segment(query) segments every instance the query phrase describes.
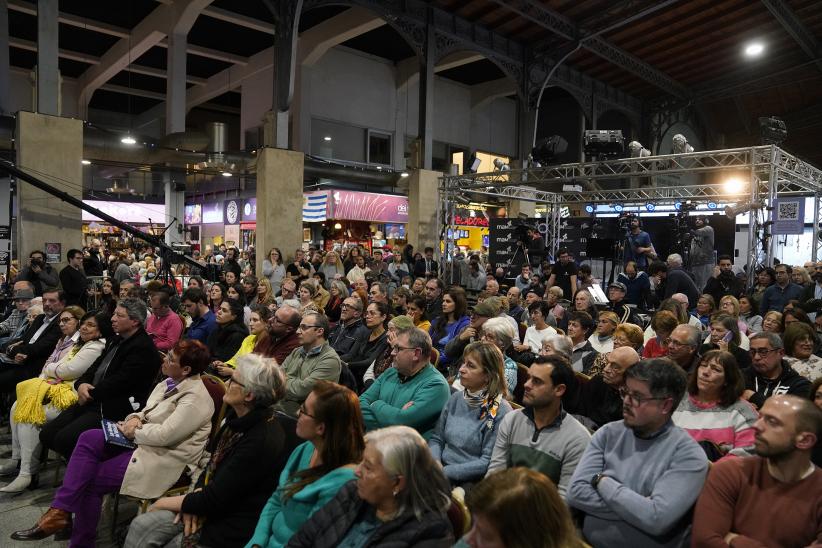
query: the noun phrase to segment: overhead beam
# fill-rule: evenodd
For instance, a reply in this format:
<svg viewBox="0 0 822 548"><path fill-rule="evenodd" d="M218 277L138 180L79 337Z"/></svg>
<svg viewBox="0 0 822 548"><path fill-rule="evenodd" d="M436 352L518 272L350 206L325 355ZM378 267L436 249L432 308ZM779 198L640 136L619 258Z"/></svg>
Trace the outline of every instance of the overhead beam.
<svg viewBox="0 0 822 548"><path fill-rule="evenodd" d="M471 86L471 109L478 109L496 99L513 95L517 93L516 84L509 78L502 78Z"/></svg>
<svg viewBox="0 0 822 548"><path fill-rule="evenodd" d="M272 35L276 34L274 24L212 6L209 6L203 10L202 14L209 17L250 29Z"/></svg>
<svg viewBox="0 0 822 548"><path fill-rule="evenodd" d="M762 0L762 2L768 10L784 29L798 44L807 55L814 61L817 67L822 72L822 51L813 33L804 25L796 14L784 0Z"/></svg>
<svg viewBox="0 0 822 548"><path fill-rule="evenodd" d="M98 65L101 61L99 57L88 54L68 50L60 48L58 52L59 57L81 62L92 65ZM167 72L164 70L136 64L132 64L122 70L129 70L134 73L147 75L159 78L167 78ZM37 52L37 46L36 42L21 39L13 37L9 39L9 46L15 48L33 52ZM203 85L207 82L206 78L187 75L186 82L198 85Z"/></svg>
<svg viewBox="0 0 822 548"><path fill-rule="evenodd" d="M297 62L302 65L313 66L330 49L346 41L385 25L385 20L370 11L357 7L353 7L301 33L298 40Z"/></svg>
<svg viewBox="0 0 822 548"><path fill-rule="evenodd" d="M250 57L244 66L232 66L208 78L206 85L189 88L186 93L186 108L190 109L234 89L239 88L244 80L272 67L274 55L273 46Z"/></svg>
<svg viewBox="0 0 822 548"><path fill-rule="evenodd" d="M120 38L124 38L128 36L128 29L78 16L59 11L58 16L58 22L75 27L84 29ZM29 15L36 16L37 9L35 4L21 0L8 0L8 9Z"/></svg>
<svg viewBox="0 0 822 548"><path fill-rule="evenodd" d="M462 51L444 57L434 68L435 73L441 72L469 64L486 58L484 55L469 51ZM397 88L399 89L418 81L419 77L420 64L419 60L416 56L400 61L397 65Z"/></svg>
<svg viewBox="0 0 822 548"><path fill-rule="evenodd" d="M568 40L581 42L583 48L632 73L675 97L684 98L689 95L688 89L683 85L671 77L635 56L625 51L599 36L588 36L570 19L544 5L536 0L491 0L491 1L517 13L524 18Z"/></svg>

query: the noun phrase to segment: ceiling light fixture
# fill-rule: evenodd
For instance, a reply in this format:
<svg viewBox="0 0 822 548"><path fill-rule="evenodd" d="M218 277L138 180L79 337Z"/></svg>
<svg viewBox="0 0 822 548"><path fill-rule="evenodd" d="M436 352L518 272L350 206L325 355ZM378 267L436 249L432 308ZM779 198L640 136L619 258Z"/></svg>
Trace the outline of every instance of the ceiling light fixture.
<svg viewBox="0 0 822 548"><path fill-rule="evenodd" d="M82 161L81 159L81 164L84 165L90 165L91 163L91 161L84 159Z"/></svg>
<svg viewBox="0 0 822 548"><path fill-rule="evenodd" d="M723 186L725 191L731 194L737 194L742 193L745 186L745 182L741 179L737 177L731 177L725 181L724 180Z"/></svg>
<svg viewBox="0 0 822 548"><path fill-rule="evenodd" d="M404 178L409 177L409 173L404 171L400 173L400 177Z"/></svg>
<svg viewBox="0 0 822 548"><path fill-rule="evenodd" d="M753 42L746 46L744 51L746 56L751 57L757 57L761 55L764 51L764 45L759 42Z"/></svg>
<svg viewBox="0 0 822 548"><path fill-rule="evenodd" d="M136 140L130 135L127 135L122 138L121 139L121 143L128 145L132 145L136 144Z"/></svg>
<svg viewBox="0 0 822 548"><path fill-rule="evenodd" d="M328 142L332 141L332 137L330 136L326 136L322 139L327 142Z"/></svg>
<svg viewBox="0 0 822 548"><path fill-rule="evenodd" d="M225 171L226 172L222 172L222 176L225 177L231 177L232 175L232 173Z"/></svg>

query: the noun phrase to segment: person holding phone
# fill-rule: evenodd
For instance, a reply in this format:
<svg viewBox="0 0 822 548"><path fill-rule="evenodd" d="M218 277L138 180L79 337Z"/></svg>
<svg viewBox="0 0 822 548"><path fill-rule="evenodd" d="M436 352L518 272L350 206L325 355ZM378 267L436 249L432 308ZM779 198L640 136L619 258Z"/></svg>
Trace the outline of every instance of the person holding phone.
<svg viewBox="0 0 822 548"><path fill-rule="evenodd" d="M721 350L729 352L733 355L741 369L745 369L751 365L751 359L748 352L740 347L741 340L741 336L736 318L728 314L719 313L712 316L709 325L710 333L709 337L700 349L699 355L704 355L711 350Z"/></svg>

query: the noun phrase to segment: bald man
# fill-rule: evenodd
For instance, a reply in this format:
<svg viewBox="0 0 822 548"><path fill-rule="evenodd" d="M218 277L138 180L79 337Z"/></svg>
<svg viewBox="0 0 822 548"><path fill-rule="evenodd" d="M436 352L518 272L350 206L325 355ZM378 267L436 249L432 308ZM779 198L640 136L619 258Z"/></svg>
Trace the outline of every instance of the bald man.
<svg viewBox="0 0 822 548"><path fill-rule="evenodd" d="M571 412L583 416L590 420L586 425L595 430L606 423L622 419L622 399L619 394L619 390L625 383L625 372L641 360L638 354L632 347L618 347L606 355L607 362L600 375L594 376L587 382L580 382L576 404Z"/></svg>
<svg viewBox="0 0 822 548"><path fill-rule="evenodd" d="M818 546L822 541L822 472L811 463L811 453L822 432L822 411L809 400L792 395L777 395L766 400L760 411L760 417L754 427L756 431L755 443L756 457L724 459L713 465L695 509L692 545L702 547L755 546Z"/></svg>

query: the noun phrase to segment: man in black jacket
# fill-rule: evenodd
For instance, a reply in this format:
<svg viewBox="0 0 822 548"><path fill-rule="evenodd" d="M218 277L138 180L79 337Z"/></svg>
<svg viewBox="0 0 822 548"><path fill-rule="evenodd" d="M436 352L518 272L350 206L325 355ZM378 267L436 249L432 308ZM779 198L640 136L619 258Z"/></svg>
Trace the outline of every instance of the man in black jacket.
<svg viewBox="0 0 822 548"><path fill-rule="evenodd" d="M11 341L7 347L5 356L0 364L0 392L14 392L16 387L17 383L34 377L39 374L46 360L52 353L61 335L59 327L59 317L65 307L65 297L62 291L55 289L46 289L42 297L44 314L38 315L19 339Z"/></svg>
<svg viewBox="0 0 822 548"><path fill-rule="evenodd" d="M102 276L105 269L103 264L105 259L102 253L102 246L100 240L96 239L93 239L87 253L87 255L83 260L83 269L87 276Z"/></svg>
<svg viewBox="0 0 822 548"><path fill-rule="evenodd" d="M699 296L699 292L692 278L680 267L669 268L668 264L658 261L654 261L649 267L648 272L650 276L656 280L656 284L655 289L657 297L660 301L669 298L676 293L682 293L687 296L689 303L689 309L695 308Z"/></svg>
<svg viewBox="0 0 822 548"><path fill-rule="evenodd" d="M20 273L15 281L30 281L34 286L35 296L41 296L46 288L58 287L59 281L58 274L52 266L46 263L45 256L43 252L36 250L30 253L29 259L29 263Z"/></svg>
<svg viewBox="0 0 822 548"><path fill-rule="evenodd" d="M138 299L125 299L119 301L112 319L112 327L117 336L107 342L104 352L75 384L79 399L78 403L65 411L42 429L40 439L44 445L69 459L79 437L84 431L101 427L101 418L118 421L144 406L148 396L154 385L161 363L161 358L151 338L145 330L146 306Z"/></svg>
<svg viewBox="0 0 822 548"><path fill-rule="evenodd" d="M783 342L779 335L771 332L762 332L750 337L750 349L752 366L744 370L745 390L741 395L759 410L767 399L776 395L790 394L806 398L810 390L811 385L810 381L795 371L789 364L784 361L784 347Z"/></svg>
<svg viewBox="0 0 822 548"><path fill-rule="evenodd" d="M738 279L733 271L733 262L730 255L722 255L718 257L718 266L714 268L713 276L708 279L704 289L704 293L712 295L718 307L722 297L729 295L738 298L744 293L744 288L742 282Z"/></svg>
<svg viewBox="0 0 822 548"><path fill-rule="evenodd" d="M341 356L347 354L352 348L363 330L368 331L364 326L361 318L362 314L362 302L359 297L348 297L342 302L340 320L330 334L328 341L332 348Z"/></svg>
<svg viewBox="0 0 822 548"><path fill-rule="evenodd" d="M67 253L67 257L68 265L61 270L59 276L61 285L66 297L66 305L76 305L85 309L87 306L88 282L85 274L82 269L83 255L81 251L77 249L70 249Z"/></svg>

